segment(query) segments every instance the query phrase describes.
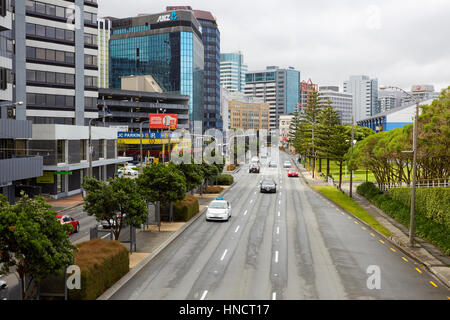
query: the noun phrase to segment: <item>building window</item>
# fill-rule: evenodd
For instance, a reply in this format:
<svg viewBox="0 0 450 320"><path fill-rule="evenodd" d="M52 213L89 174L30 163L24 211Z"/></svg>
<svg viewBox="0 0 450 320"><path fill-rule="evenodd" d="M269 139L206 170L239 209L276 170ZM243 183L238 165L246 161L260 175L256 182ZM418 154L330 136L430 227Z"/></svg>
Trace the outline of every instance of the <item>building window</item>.
<svg viewBox="0 0 450 320"><path fill-rule="evenodd" d="M57 143L57 163L65 163L65 140L58 140Z"/></svg>

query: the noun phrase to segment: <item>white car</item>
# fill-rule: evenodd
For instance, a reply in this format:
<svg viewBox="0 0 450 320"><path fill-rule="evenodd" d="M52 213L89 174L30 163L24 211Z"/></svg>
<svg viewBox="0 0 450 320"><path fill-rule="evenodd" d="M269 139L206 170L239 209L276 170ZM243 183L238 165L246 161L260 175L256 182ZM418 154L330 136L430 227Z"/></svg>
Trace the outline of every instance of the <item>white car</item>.
<svg viewBox="0 0 450 320"><path fill-rule="evenodd" d="M285 161L284 164L284 168L291 168L292 164L291 161Z"/></svg>
<svg viewBox="0 0 450 320"><path fill-rule="evenodd" d="M118 170L118 174L119 178L123 176L136 176L138 175L138 171L133 169L129 167L125 167L127 168L122 168Z"/></svg>
<svg viewBox="0 0 450 320"><path fill-rule="evenodd" d="M232 213L232 209L230 203L222 198L223 197L219 197L215 199L217 200L212 201L208 207L207 206L206 219L207 221L212 220L223 220L228 221L231 217Z"/></svg>

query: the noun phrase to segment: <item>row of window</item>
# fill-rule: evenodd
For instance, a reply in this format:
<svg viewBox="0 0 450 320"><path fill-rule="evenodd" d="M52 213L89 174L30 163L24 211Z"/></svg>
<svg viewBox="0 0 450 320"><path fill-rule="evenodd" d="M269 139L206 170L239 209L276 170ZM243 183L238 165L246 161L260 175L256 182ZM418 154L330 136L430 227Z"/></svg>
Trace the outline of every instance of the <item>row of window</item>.
<svg viewBox="0 0 450 320"><path fill-rule="evenodd" d="M44 15L48 16L61 18L68 19L74 19L75 16L73 8L68 8L60 6L49 4L44 3L36 1L27 0L26 4L26 8L28 12L33 12ZM91 24L97 24L97 14L94 13L84 12L84 22Z"/></svg>
<svg viewBox="0 0 450 320"><path fill-rule="evenodd" d="M27 105L46 107L67 108L75 108L75 96L58 95L40 94L31 93L27 93ZM97 98L93 97L85 97L85 108L90 108L97 109Z"/></svg>
<svg viewBox="0 0 450 320"><path fill-rule="evenodd" d="M73 65L75 62L75 54L72 52L68 52L50 49L39 48L31 47L27 47L27 59L35 59L56 62L64 63ZM85 54L84 57L85 61L85 65L90 66L97 66L97 56Z"/></svg>
<svg viewBox="0 0 450 320"><path fill-rule="evenodd" d="M62 85L66 85L75 86L75 75L71 74L52 72L45 71L27 70L27 81L46 83L51 84ZM93 76L85 76L85 87L92 87L97 86L97 81L98 81L97 77Z"/></svg>
<svg viewBox="0 0 450 320"><path fill-rule="evenodd" d="M33 24L28 22L26 26L26 31L27 35L37 36L44 37L51 39L62 40L73 42L75 41L75 31L58 28ZM84 36L84 40L85 44L93 45L97 45L97 35L85 33Z"/></svg>

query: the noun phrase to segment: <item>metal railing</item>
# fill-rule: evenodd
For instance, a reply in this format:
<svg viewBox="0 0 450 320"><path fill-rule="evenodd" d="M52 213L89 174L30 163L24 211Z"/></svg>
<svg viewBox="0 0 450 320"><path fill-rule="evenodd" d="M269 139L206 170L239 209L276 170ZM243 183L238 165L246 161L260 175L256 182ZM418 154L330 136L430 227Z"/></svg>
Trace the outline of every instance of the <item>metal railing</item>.
<svg viewBox="0 0 450 320"><path fill-rule="evenodd" d="M450 179L421 179L423 180L418 180L416 183L416 188L429 188L446 187L450 187ZM402 182L391 182L389 183L385 183L380 185L381 192L382 191L387 191L393 188L410 188L412 187L412 183Z"/></svg>

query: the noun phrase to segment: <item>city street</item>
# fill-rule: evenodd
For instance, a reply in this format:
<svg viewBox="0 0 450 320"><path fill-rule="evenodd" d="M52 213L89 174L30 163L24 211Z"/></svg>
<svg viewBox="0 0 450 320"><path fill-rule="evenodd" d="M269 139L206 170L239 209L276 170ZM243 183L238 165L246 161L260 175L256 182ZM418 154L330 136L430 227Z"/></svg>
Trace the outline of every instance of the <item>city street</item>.
<svg viewBox="0 0 450 320"><path fill-rule="evenodd" d="M229 222L206 222L203 217L196 221L176 240L114 295L112 299L262 299L446 299L450 291L410 258L349 216L339 210L308 187L298 178L287 178L286 170L279 165L288 157L282 153L277 168L262 167L261 174L249 174L245 167L237 175L237 183L226 196L233 206L233 216ZM260 194L258 186L262 176L275 178L277 185L277 194ZM366 282L373 273L367 273L369 266L379 266L381 288L370 290Z"/></svg>

